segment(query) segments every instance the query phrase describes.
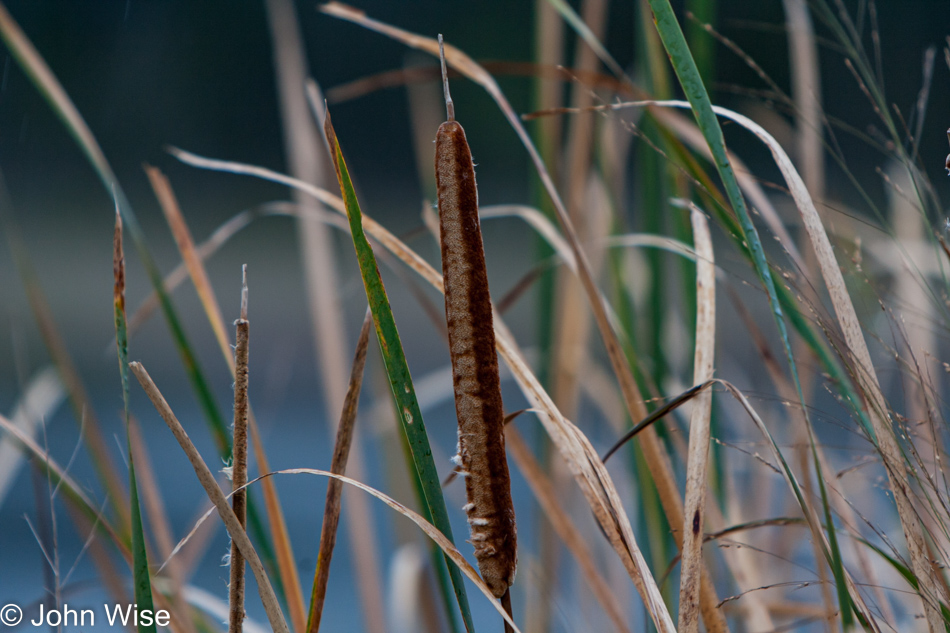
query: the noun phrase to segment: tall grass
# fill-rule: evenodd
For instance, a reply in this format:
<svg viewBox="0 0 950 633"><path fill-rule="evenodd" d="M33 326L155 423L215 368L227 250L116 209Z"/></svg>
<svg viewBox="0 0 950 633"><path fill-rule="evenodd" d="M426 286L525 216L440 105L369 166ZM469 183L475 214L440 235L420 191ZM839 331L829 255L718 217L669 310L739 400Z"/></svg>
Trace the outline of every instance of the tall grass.
<svg viewBox="0 0 950 633"><path fill-rule="evenodd" d="M62 497L49 496L89 539L100 581L119 600L170 610L174 631L219 630L189 606L199 593L187 576L207 518L216 511L232 539L231 631L242 629L244 560L248 562L271 630L315 633L333 612L354 630L498 630L503 625L524 631L613 629L617 631L950 630L950 489L943 471L946 431L941 337L947 325L947 242L932 226L944 209L920 149L936 54L924 54L924 85L910 112L893 106L884 88L875 4L861 4L854 14L838 0L784 0L792 88L786 91L715 27L715 3L695 3L696 15L676 13L668 0L633 1L638 39L629 73L608 46L609 1L538 0L534 64L480 63L447 37L444 62L455 75L485 91L518 140L533 183L530 203L479 209L483 227L515 216L528 265L492 283L494 304L479 304L507 378L504 432L519 524L517 580L478 577L472 547L451 534L464 517L460 492L444 476L441 403L453 397L447 383L431 395L398 331L415 325L390 298L410 294L443 366L450 360L442 311L430 304L446 290L434 257L442 231L429 208L422 219L400 224L358 200L359 185L375 178L343 161L357 140L334 130L307 66L308 55L292 2L267 0L289 174L171 148L172 156L195 169L224 171L284 184L294 201L243 212L198 244L169 181L156 167L145 168L181 255L181 270L163 277L122 188L92 133L54 74L6 10L0 7L0 37L91 163L116 203L115 314L129 471L128 493L31 266L43 253L19 234L11 204L0 191L4 229L62 387L47 392L50 403L68 393L99 478L95 494L44 448L26 414L0 418L0 441L12 443ZM304 463L272 472L269 463L282 450L278 438L264 438L253 413L255 352L248 357L246 298L233 343L205 263L236 233L275 213L295 217L327 419L339 420L332 463ZM126 323L122 224L132 238L220 456L201 455L174 412L181 395L163 396L134 353L135 316ZM189 460L214 509L183 533L172 533L152 465L157 461L132 416L127 376L131 369ZM888 201L876 201L851 170L838 138L855 130L823 112L819 57L841 56L878 120L873 134L860 135L878 154ZM386 86L440 81L436 39L333 1L319 15L355 37L386 38L434 58L329 90L330 109ZM231 507L209 464L231 457L231 440L209 381L170 293L188 274L235 387L235 456L240 466ZM786 130L717 104L716 60L732 56L750 65L785 118ZM291 542L287 503L320 509L320 496L278 497L278 482L291 473L331 477L322 523L304 526L313 539ZM343 575L330 565L338 530L349 537L357 586L344 605L328 598ZM344 300L352 283L363 287L369 309L351 364ZM824 162L835 163L869 208L839 213ZM495 76L508 73L535 82L535 112L518 112ZM427 116L439 91L415 91L415 138L436 138ZM420 556L399 532L397 512L412 521L431 556ZM405 467L387 474L411 482L415 496L375 473L382 458ZM534 338L506 323L513 303L529 312ZM400 440L374 448L357 441L385 426ZM364 370L389 386L372 397L360 396ZM474 111L456 96L457 121L470 130ZM852 220L863 211L877 214L873 236ZM248 440L258 469L257 479L243 471ZM432 165L431 148L417 141L418 165ZM334 229L355 247L335 253ZM401 278L384 286L379 262ZM480 568L495 555L479 540ZM43 373L22 398L35 403ZM487 232L488 271L493 274L491 235ZM299 575L315 578L308 594ZM248 494L247 528L240 506Z"/></svg>

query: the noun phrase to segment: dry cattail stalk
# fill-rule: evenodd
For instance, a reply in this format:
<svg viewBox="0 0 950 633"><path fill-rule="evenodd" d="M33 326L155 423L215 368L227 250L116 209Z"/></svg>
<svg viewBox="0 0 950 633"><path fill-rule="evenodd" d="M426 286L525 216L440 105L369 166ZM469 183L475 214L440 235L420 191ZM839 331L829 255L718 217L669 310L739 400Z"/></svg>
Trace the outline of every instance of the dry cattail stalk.
<svg viewBox="0 0 950 633"><path fill-rule="evenodd" d="M246 526L246 510L247 502L245 486L247 481L248 417L248 359L249 323L247 319L247 264L242 267L242 286L240 318L235 321L236 333L235 359L236 375L235 382L233 455L232 462L232 485L234 492L232 498L232 508L242 527ZM229 607L229 633L239 633L243 630L245 590L245 558L236 543L232 541L230 558Z"/></svg>
<svg viewBox="0 0 950 633"><path fill-rule="evenodd" d="M506 599L516 568L516 529L504 439L503 412L490 297L478 213L478 202L473 161L463 128L454 118L454 106L450 98L443 54L442 62L447 118L437 131L435 164L440 218L442 263L445 286L445 300L459 436L458 460L466 479L467 503L465 507L479 570L485 582L495 596Z"/></svg>

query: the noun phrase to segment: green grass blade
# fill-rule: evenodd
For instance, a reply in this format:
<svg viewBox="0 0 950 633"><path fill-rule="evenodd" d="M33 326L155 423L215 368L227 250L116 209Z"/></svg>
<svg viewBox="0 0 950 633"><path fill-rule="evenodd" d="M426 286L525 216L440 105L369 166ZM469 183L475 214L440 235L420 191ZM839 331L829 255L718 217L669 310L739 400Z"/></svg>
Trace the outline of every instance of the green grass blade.
<svg viewBox="0 0 950 633"><path fill-rule="evenodd" d="M133 560L133 582L135 603L138 609L154 613L152 593L145 536L135 474L133 454L129 425L130 416L129 395L128 342L125 302L125 266L122 242L122 223L121 216L117 206L114 239L114 313L116 333L116 343L122 390L127 439L130 493L131 537ZM138 624L139 633L157 633L155 624L153 620L150 625Z"/></svg>
<svg viewBox="0 0 950 633"><path fill-rule="evenodd" d="M649 0L659 34L699 126L708 144L728 198L738 217L744 238L749 247L757 273L765 287L799 399L802 404L810 441L814 442L810 429L810 424L800 381L791 347L784 315L762 244L752 220L727 155L722 131L694 59L670 4L669 0ZM826 494L821 497L828 523L826 527L832 547L830 565L839 584L839 605L843 624L846 628L853 622L851 618L851 602L847 597L846 590L840 587L845 576L840 555L837 551L831 514ZM816 460L820 480L821 469Z"/></svg>
<svg viewBox="0 0 950 633"><path fill-rule="evenodd" d="M391 388L398 408L397 413L411 452L414 466L420 480L423 496L423 506L431 517L431 522L454 544L454 539L431 449L392 311L377 266L373 251L363 231L361 210L328 113L325 123L325 129L343 198L360 269ZM461 572L455 564L446 556L445 560L466 629L470 632L475 631Z"/></svg>
<svg viewBox="0 0 950 633"><path fill-rule="evenodd" d="M715 165L722 181L728 198L738 217L741 228L750 250L756 270L765 287L796 381L797 374L790 350L784 316L776 292L774 283L757 230L753 223L726 152L722 131L696 64L691 54L682 31L668 0L650 0L658 31L672 63L676 74L692 108L694 115L712 153Z"/></svg>
<svg viewBox="0 0 950 633"><path fill-rule="evenodd" d="M715 80L716 58L715 40L704 28L705 24L712 24L716 18L717 0L686 0L686 10L694 15L687 25L687 37L691 51L696 51L694 56L700 75L705 83L709 85Z"/></svg>
<svg viewBox="0 0 950 633"><path fill-rule="evenodd" d="M209 423L221 456L227 462L230 457L230 441L227 426L185 334L184 329L169 296L164 289L162 275L149 250L133 209L95 138L82 116L41 56L4 7L0 4L0 37L18 64L50 106L92 165L109 194L114 199L125 226L134 243L148 277L158 296L161 308L168 324L185 369L203 412ZM262 558L269 569L276 569L273 551L257 510L249 497L248 502L248 522L258 542Z"/></svg>

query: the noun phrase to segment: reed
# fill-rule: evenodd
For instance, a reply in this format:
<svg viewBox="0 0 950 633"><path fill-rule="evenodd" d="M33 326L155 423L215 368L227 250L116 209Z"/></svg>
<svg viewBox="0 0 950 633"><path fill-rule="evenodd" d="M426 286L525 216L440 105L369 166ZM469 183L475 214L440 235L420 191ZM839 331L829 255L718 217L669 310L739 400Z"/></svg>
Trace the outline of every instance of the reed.
<svg viewBox="0 0 950 633"><path fill-rule="evenodd" d="M299 16L290 0L265 0L286 171L169 148L171 167L144 167L171 236L144 230L91 128L37 48L0 4L0 40L67 130L114 203L112 297L119 379L123 400L120 451L109 446L89 366L57 326L75 323L49 307L43 246L18 226L13 200L0 180L0 221L50 365L34 373L15 355L22 393L13 416L0 416L0 513L21 464L32 462L40 512L36 540L47 562L48 607L81 590L63 567L61 524L67 515L112 599L171 612L173 633L229 631L254 631L258 613L276 633L316 633L346 619L347 630L483 631L503 623L506 631L616 630L694 633L754 630L947 630L950 622L950 483L943 474L948 442L944 332L950 323L950 266L939 180L945 146L933 160L926 102L941 91L941 51L923 51L920 91L911 99L885 92L885 63L876 2L776 0L788 38L788 79L774 78L753 37L728 20L729 5L689 0L680 14L669 0L536 0L532 60L483 62L497 40L416 33L416 19L390 12L385 20L336 1ZM293 357L263 345L251 364L245 281L240 317L231 330L218 303L218 256L279 221L297 231L306 337ZM267 376L270 362L297 367L315 366L333 456L287 465L281 442L291 422L261 406L247 376ZM407 85L414 141L405 143L406 163L419 166L421 194L408 215L386 209L398 193L374 189L387 179L356 157L393 141L376 131L403 111L355 121L351 102ZM213 183L210 170L263 181L290 200L255 202L203 235L194 195L178 178ZM207 429L175 416L184 396L154 382L130 353L155 313L161 314ZM345 35L362 56L373 41L422 51L362 78L342 77L322 95L324 43L308 40L312 23ZM184 529L170 515L165 463L149 439L170 432L201 485L202 503ZM59 454L62 439L44 444L44 421L66 397L73 409L79 455L96 466L88 476ZM229 591L196 586L220 520L231 538ZM521 196L493 189L494 161L477 155L504 144L527 164ZM862 104L851 104L853 121L836 118L827 58L841 58ZM880 157L882 196L867 187L843 135L864 143ZM632 17L636 44L631 51L618 44L617 16ZM749 86L723 84L730 59L748 67ZM193 286L202 313L194 317L178 306L183 284ZM286 480L329 482L326 493L283 491ZM155 411L130 394L128 372L137 376ZM233 400L233 436L217 404ZM233 465L230 484L212 470L223 459ZM134 244L139 262L125 262L124 237ZM254 317L263 342L276 324ZM142 301L127 319L126 292ZM452 535L467 520L468 545ZM287 303L265 307L287 320ZM856 188L849 208L840 188ZM431 141L444 102L446 118Z"/></svg>

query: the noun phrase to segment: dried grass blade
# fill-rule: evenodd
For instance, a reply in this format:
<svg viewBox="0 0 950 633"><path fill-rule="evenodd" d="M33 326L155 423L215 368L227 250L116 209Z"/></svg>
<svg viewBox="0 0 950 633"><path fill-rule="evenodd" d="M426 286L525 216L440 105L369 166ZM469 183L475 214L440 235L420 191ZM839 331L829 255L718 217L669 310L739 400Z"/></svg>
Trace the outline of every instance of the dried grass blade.
<svg viewBox="0 0 950 633"><path fill-rule="evenodd" d="M233 374L233 353L229 339L224 326L224 318L199 254L197 253L192 235L183 215L175 195L167 178L158 168L145 164L144 169L166 219L188 272L198 294L219 347L229 362Z"/></svg>
<svg viewBox="0 0 950 633"><path fill-rule="evenodd" d="M781 452L777 443L758 414L741 391L729 382L719 379L712 379L703 385L704 389L714 383L722 384L746 411L766 440L772 454L779 466L780 472L788 485L810 528L814 538L820 542L825 557L829 564L832 564L831 546L815 509L809 504L797 479ZM880 632L876 619L861 595L856 584L847 569L842 567L841 572L850 601L850 605L863 621L863 625L873 631Z"/></svg>
<svg viewBox="0 0 950 633"><path fill-rule="evenodd" d="M436 527L452 541L452 531L421 412L415 394L412 381L388 298L377 268L375 257L364 232L364 220L329 114L325 122L325 129L350 225L351 233L369 304L372 309L378 339L403 430L408 443L423 494L423 504ZM446 561L463 621L469 633L474 630L464 584L459 569ZM425 268L432 269L423 261Z"/></svg>
<svg viewBox="0 0 950 633"><path fill-rule="evenodd" d="M128 341L126 323L125 296L125 264L123 246L123 228L121 216L117 205L116 212L113 245L113 273L114 277L113 298L117 354L120 373L126 428L128 456L131 523L131 542L133 558L133 575L134 597L136 605L144 611L154 612L150 573L148 562L146 540L142 518L135 472L135 466L130 425L129 381L128 372ZM137 627L140 633L156 633L157 629L153 620L149 625L140 622Z"/></svg>
<svg viewBox="0 0 950 633"><path fill-rule="evenodd" d="M684 513L687 520L683 526L683 537L678 627L679 633L696 633L699 629L699 599L702 571L702 551L710 430L711 401L712 393L707 390L695 397L690 420L689 447ZM690 205L690 210L697 265L697 313L693 384L700 384L712 378L714 369L715 345L715 265L711 237L705 215L694 205Z"/></svg>
<svg viewBox="0 0 950 633"><path fill-rule="evenodd" d="M563 510L556 491L514 426L507 426L506 431L507 450L518 467L559 537L574 556L595 598L599 601L618 632L623 633L630 631L622 608L606 580L601 574L592 552L588 548L580 531L576 526L567 512Z"/></svg>
<svg viewBox="0 0 950 633"><path fill-rule="evenodd" d="M134 360L129 366L157 410L172 432L186 454L209 498L214 504L231 537L235 541L247 560L254 574L263 605L274 633L289 633L289 629L282 613L275 593L257 553L210 471L185 431L143 366Z"/></svg>
<svg viewBox="0 0 950 633"><path fill-rule="evenodd" d="M229 452L226 426L169 296L164 290L161 274L150 252L133 210L97 142L79 112L42 58L2 4L0 4L0 36L14 57L73 137L96 171L102 183L114 198L151 283L158 295L160 304L186 372L217 442L220 453L225 457ZM256 532L266 559L271 561L270 543L251 506L250 513L252 530ZM97 468L110 462L106 453L101 454L93 447ZM72 391L74 380L64 373L64 380ZM120 514L127 517L128 511L120 505ZM113 494L113 499L123 499L125 494ZM112 489L115 483L107 483Z"/></svg>
<svg viewBox="0 0 950 633"><path fill-rule="evenodd" d="M490 590L475 570L453 544L452 540L425 518L384 493L363 483L342 475L323 470L306 468L293 468L280 470L268 473L249 482L248 486L275 475L287 475L306 474L327 477L359 489L382 501L388 506L413 522L442 550L451 567L456 568L470 580L489 601L510 627L516 632L520 631L492 594Z"/></svg>
<svg viewBox="0 0 950 633"><path fill-rule="evenodd" d="M342 198L324 189L266 168L237 162L206 158L174 147L169 147L168 151L179 160L187 164L204 169L247 175L286 185L305 192L322 202L329 208L346 217L346 209ZM443 291L442 277L427 261L410 248L384 227L364 213L361 213L363 229L381 245L441 292Z"/></svg>
<svg viewBox="0 0 950 633"><path fill-rule="evenodd" d="M332 478L328 486L320 538L320 543L311 597L307 626L308 633L317 633L320 625L335 542L341 507L342 483ZM337 433L331 465L331 472L341 475L345 473L356 418L368 347L370 329L372 325L372 314L368 309L361 328L350 375L349 385L337 429Z"/></svg>
<svg viewBox="0 0 950 633"><path fill-rule="evenodd" d="M0 414L0 429L27 453L32 456L50 478L54 486L58 487L73 504L82 515L86 519L113 542L126 559L131 560L131 555L127 541L122 539L109 522L101 515L100 511L84 491L84 487L79 485L33 438L25 433L15 424L4 416Z"/></svg>
<svg viewBox="0 0 950 633"><path fill-rule="evenodd" d="M736 122L752 132L766 144L788 185L816 254L820 268L851 357L855 361L854 376L867 401L866 408L873 427L872 436L880 449L908 546L912 567L920 583L919 589L931 631L942 631L944 624L938 605L941 600L948 601L933 575L933 568L928 559L925 536L912 502L902 454L893 430L888 408L855 311L829 240L811 196L787 155L775 139L756 123L739 114L721 107L715 107L716 113Z"/></svg>
<svg viewBox="0 0 950 633"><path fill-rule="evenodd" d="M605 48L598 37L569 4L563 0L548 0L549 4L556 9L562 17L577 33L603 63L620 79L626 79L626 75L621 66Z"/></svg>

